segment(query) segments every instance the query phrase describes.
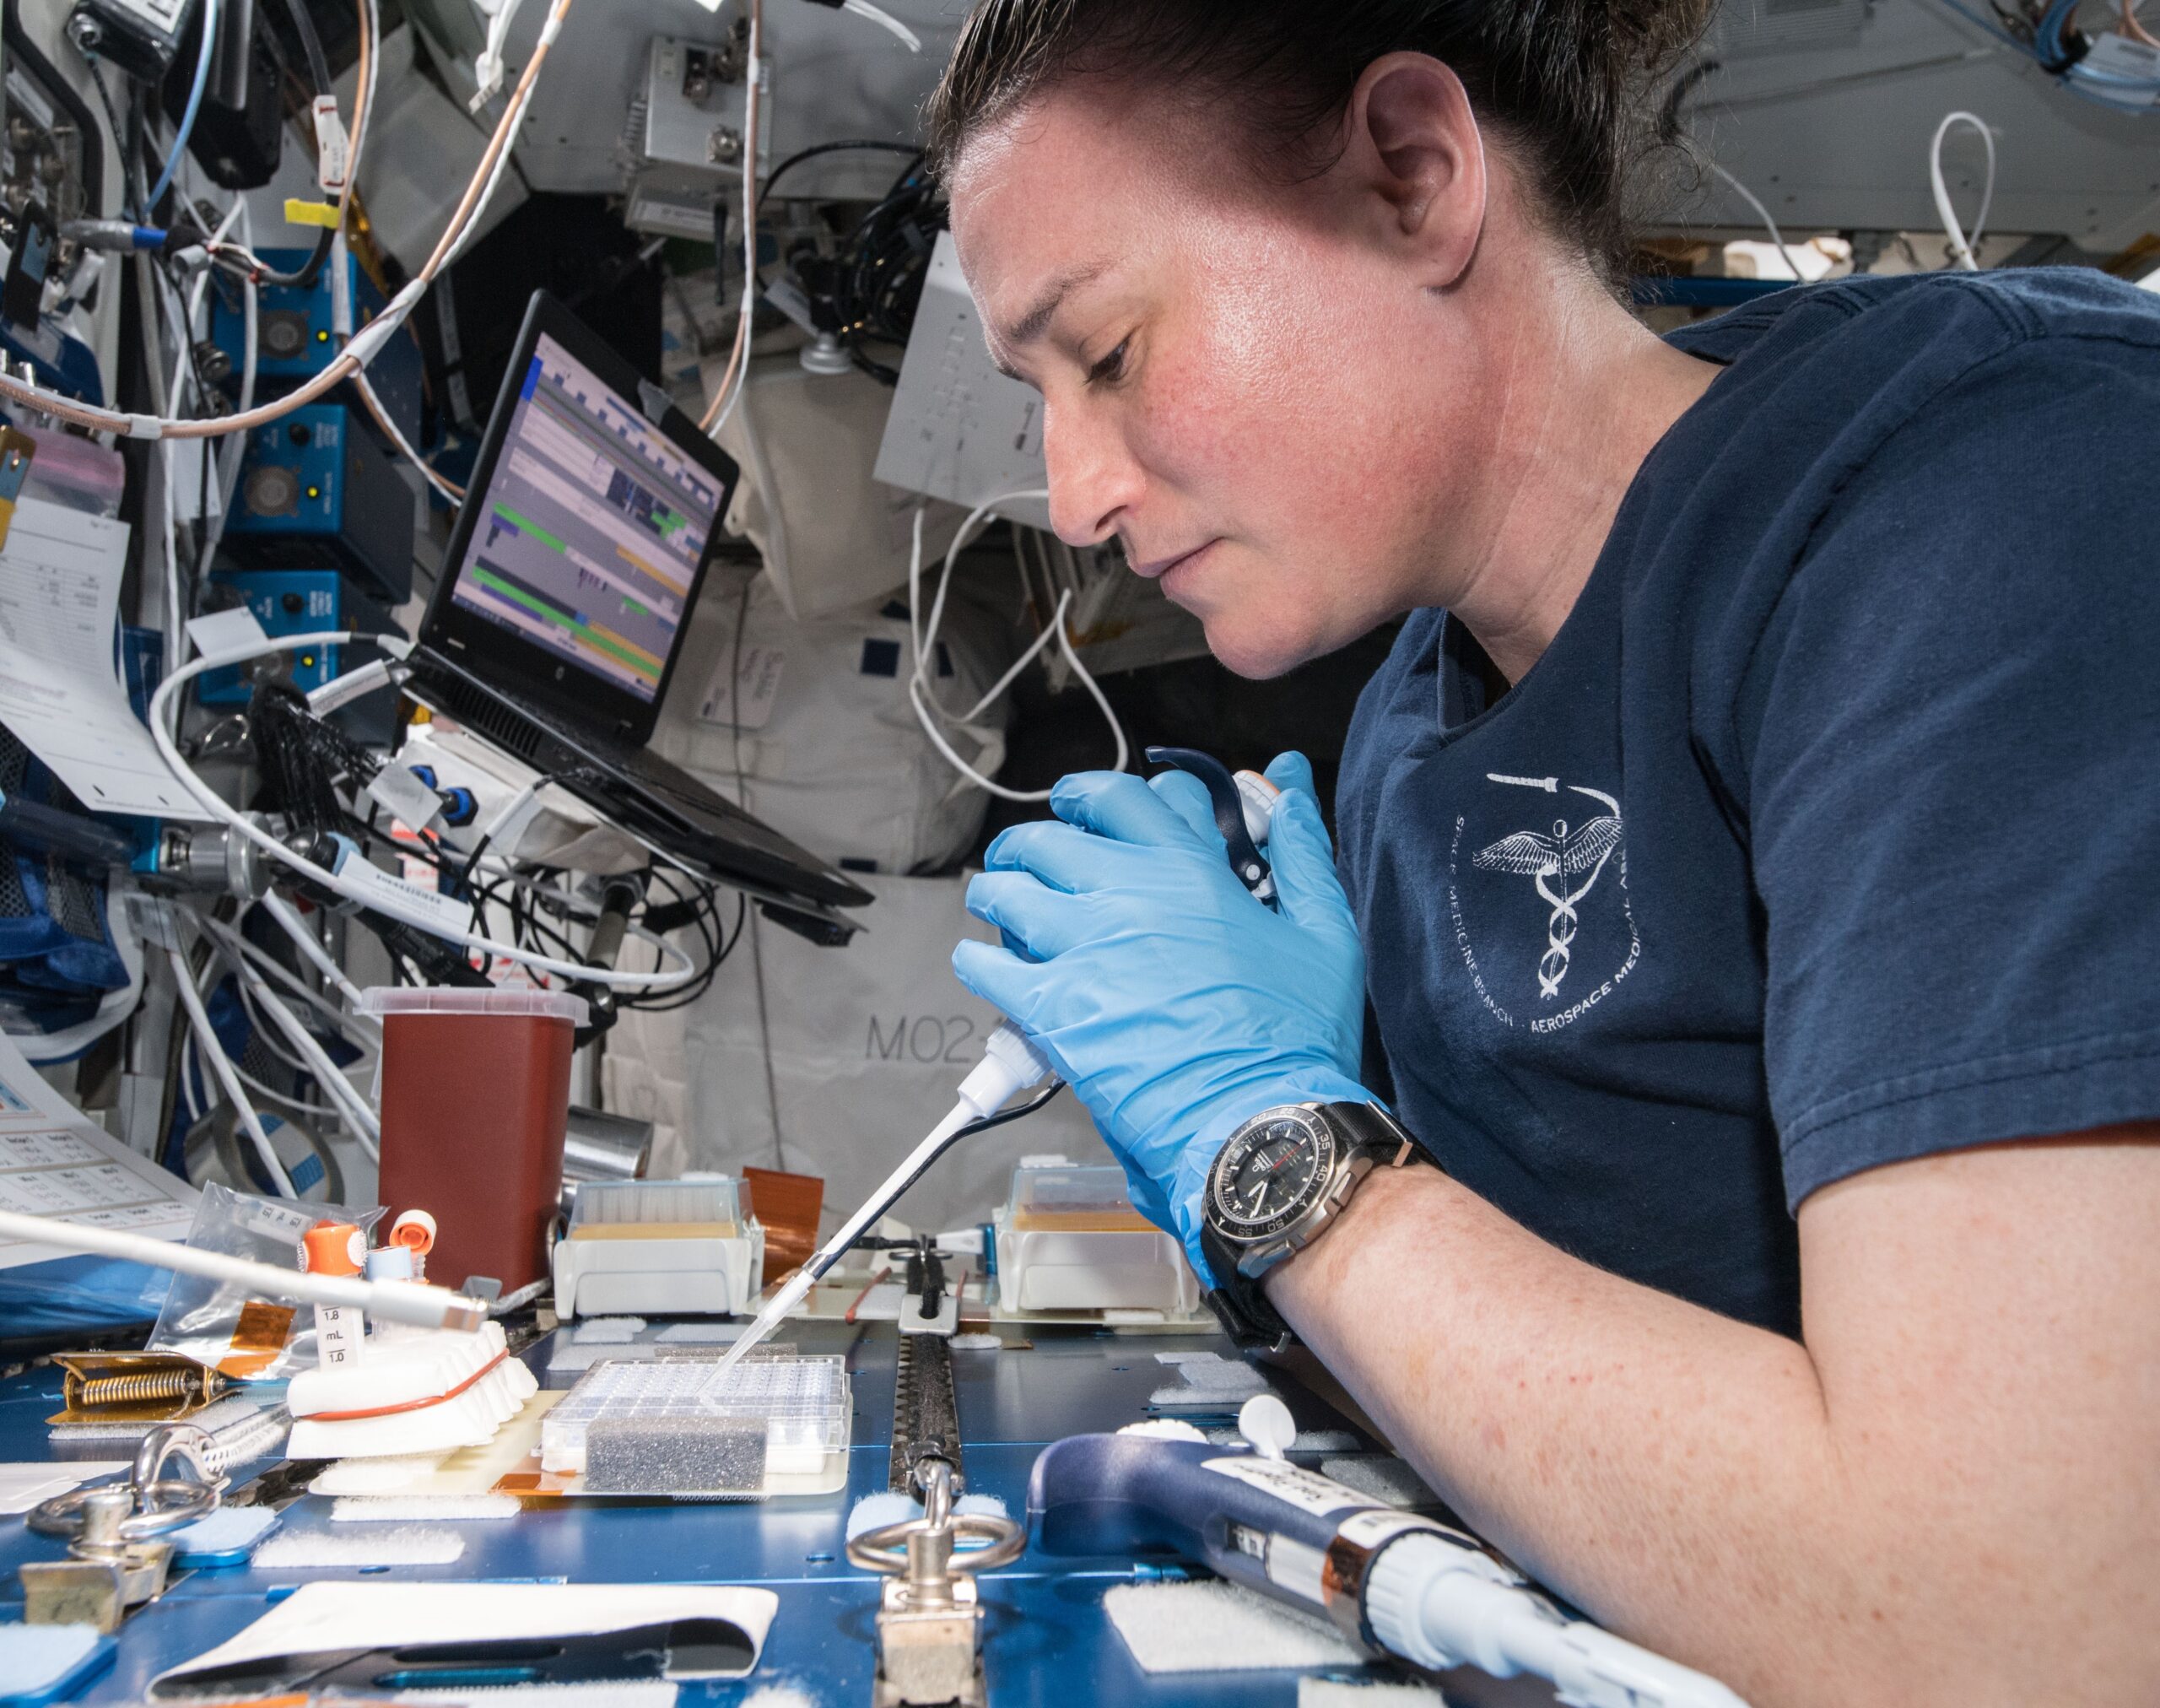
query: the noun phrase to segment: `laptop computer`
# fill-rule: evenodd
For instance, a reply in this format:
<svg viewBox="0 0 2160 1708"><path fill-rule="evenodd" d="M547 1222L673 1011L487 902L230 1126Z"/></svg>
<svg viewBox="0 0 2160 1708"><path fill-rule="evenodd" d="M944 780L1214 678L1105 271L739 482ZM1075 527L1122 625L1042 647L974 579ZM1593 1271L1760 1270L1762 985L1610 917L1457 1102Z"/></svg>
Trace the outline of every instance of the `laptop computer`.
<svg viewBox="0 0 2160 1708"><path fill-rule="evenodd" d="M776 922L827 940L844 941L856 923L834 910L869 903L870 893L648 748L739 471L682 412L558 302L543 291L532 296L409 663L413 696L497 744L631 832L696 869L757 897Z"/></svg>

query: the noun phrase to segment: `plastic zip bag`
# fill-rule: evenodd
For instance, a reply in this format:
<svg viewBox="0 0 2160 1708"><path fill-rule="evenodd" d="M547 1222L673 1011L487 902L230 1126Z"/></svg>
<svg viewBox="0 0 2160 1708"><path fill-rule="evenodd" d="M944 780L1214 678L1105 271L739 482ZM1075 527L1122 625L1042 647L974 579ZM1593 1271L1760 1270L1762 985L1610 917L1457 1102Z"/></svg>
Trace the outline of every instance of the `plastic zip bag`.
<svg viewBox="0 0 2160 1708"><path fill-rule="evenodd" d="M313 1307L262 1298L242 1284L181 1273L174 1275L148 1349L177 1354L241 1381L280 1381L315 1363ZM323 1220L350 1222L367 1234L386 1213L381 1205L366 1209L256 1197L213 1183L204 1186L187 1246L296 1271L303 1268L303 1237L308 1230Z"/></svg>

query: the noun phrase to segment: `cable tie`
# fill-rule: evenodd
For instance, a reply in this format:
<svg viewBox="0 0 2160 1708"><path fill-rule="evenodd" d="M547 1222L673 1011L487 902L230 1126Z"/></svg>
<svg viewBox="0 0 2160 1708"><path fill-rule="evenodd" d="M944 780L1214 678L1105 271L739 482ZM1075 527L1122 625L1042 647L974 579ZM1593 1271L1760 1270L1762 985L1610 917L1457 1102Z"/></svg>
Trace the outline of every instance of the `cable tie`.
<svg viewBox="0 0 2160 1708"><path fill-rule="evenodd" d="M128 424L126 430L127 436L154 441L163 438L165 424L159 417L148 414L127 414L123 418Z"/></svg>

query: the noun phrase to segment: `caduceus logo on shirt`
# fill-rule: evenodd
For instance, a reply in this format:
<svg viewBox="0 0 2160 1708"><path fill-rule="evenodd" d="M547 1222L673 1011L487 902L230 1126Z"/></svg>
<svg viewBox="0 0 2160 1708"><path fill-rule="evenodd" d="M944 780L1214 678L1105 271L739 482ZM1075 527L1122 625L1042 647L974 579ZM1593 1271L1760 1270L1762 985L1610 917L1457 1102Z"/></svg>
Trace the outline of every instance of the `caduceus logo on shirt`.
<svg viewBox="0 0 2160 1708"><path fill-rule="evenodd" d="M1580 922L1579 906L1591 892L1623 839L1620 803L1608 793L1580 786L1566 786L1566 792L1587 797L1602 806L1606 811L1573 824L1564 818L1555 819L1550 832L1525 829L1476 851L1472 862L1478 868L1531 877L1538 895L1548 907L1547 943L1536 967L1539 993L1543 1001L1557 999L1569 970L1572 944ZM1490 782L1559 794L1563 789L1557 778L1529 778L1488 774Z"/></svg>

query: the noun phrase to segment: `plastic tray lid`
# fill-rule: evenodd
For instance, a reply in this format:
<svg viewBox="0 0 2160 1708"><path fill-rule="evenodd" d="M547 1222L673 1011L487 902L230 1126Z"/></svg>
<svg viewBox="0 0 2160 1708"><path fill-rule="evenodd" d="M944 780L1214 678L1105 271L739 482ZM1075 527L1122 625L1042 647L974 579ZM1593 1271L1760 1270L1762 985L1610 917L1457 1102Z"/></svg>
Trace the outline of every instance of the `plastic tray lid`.
<svg viewBox="0 0 2160 1708"><path fill-rule="evenodd" d="M1012 1193L1002 1224L1014 1232L1050 1232L1065 1234L1144 1234L1154 1231L1153 1225L1132 1204L1124 1170L1115 1165L1029 1166L1024 1164L1015 1170Z"/></svg>
<svg viewBox="0 0 2160 1708"><path fill-rule="evenodd" d="M580 1183L572 1216L572 1230L599 1224L742 1224L749 1210L735 1178L721 1176L706 1179L673 1181L591 1181Z"/></svg>
<svg viewBox="0 0 2160 1708"><path fill-rule="evenodd" d="M359 1012L374 1017L433 1013L564 1020L579 1028L589 1023L589 1006L583 997L567 992L540 990L528 986L463 987L375 986L363 991Z"/></svg>

